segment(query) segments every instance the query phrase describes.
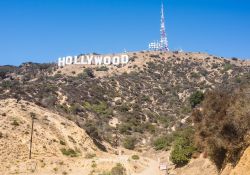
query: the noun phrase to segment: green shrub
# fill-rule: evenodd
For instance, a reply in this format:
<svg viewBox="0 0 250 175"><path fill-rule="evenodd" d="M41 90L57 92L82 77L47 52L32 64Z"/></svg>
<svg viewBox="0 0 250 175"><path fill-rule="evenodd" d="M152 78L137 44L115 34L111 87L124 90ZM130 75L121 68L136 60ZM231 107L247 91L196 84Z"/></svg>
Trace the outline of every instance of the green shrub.
<svg viewBox="0 0 250 175"><path fill-rule="evenodd" d="M62 145L66 145L66 143L64 141L60 140L60 144Z"/></svg>
<svg viewBox="0 0 250 175"><path fill-rule="evenodd" d="M96 68L96 71L108 71L109 69L109 68L105 66L101 66L101 67Z"/></svg>
<svg viewBox="0 0 250 175"><path fill-rule="evenodd" d="M191 78L200 78L200 74L195 72L192 72L191 74Z"/></svg>
<svg viewBox="0 0 250 175"><path fill-rule="evenodd" d="M225 72L231 69L232 69L233 66L230 64L228 63L224 65L224 67L223 71Z"/></svg>
<svg viewBox="0 0 250 175"><path fill-rule="evenodd" d="M101 140L101 137L97 127L99 126L93 121L89 120L87 120L84 125L84 130L85 128L86 132L92 139Z"/></svg>
<svg viewBox="0 0 250 175"><path fill-rule="evenodd" d="M128 104L124 103L122 105L118 107L118 110L125 113L129 111L130 110L130 106L129 108Z"/></svg>
<svg viewBox="0 0 250 175"><path fill-rule="evenodd" d="M135 160L139 160L141 158L137 155L132 155L132 159Z"/></svg>
<svg viewBox="0 0 250 175"><path fill-rule="evenodd" d="M118 128L120 133L123 134L129 134L130 132L131 130L132 132L132 126L128 123L123 123L119 125Z"/></svg>
<svg viewBox="0 0 250 175"><path fill-rule="evenodd" d="M84 102L83 104L84 108L90 111L92 111L100 115L107 116L111 115L113 114L113 110L110 108L109 107L107 103L103 101L102 101L97 104L91 104L88 102Z"/></svg>
<svg viewBox="0 0 250 175"><path fill-rule="evenodd" d="M182 137L178 137L175 141L174 144L173 149L171 153L171 158L172 162L178 166L183 166L188 163L191 158L192 155L195 150L196 150L191 140L189 140L189 138Z"/></svg>
<svg viewBox="0 0 250 175"><path fill-rule="evenodd" d="M190 97L189 100L190 104L192 107L193 108L194 108L203 101L204 97L204 96L203 92L199 91L194 92Z"/></svg>
<svg viewBox="0 0 250 175"><path fill-rule="evenodd" d="M86 159L91 159L97 156L96 155L96 154L91 153L87 153L85 156Z"/></svg>
<svg viewBox="0 0 250 175"><path fill-rule="evenodd" d="M72 107L71 105L69 109L70 113L74 114L78 114L78 113L83 111L83 109L81 105L77 103L73 104Z"/></svg>
<svg viewBox="0 0 250 175"><path fill-rule="evenodd" d="M3 81L1 85L4 89L8 89L12 87L13 85L13 83L11 81L7 80L8 81Z"/></svg>
<svg viewBox="0 0 250 175"><path fill-rule="evenodd" d="M111 175L126 175L126 170L119 162L116 166L111 169Z"/></svg>
<svg viewBox="0 0 250 175"><path fill-rule="evenodd" d="M89 76L84 72L82 73L80 73L76 76L80 79L85 79Z"/></svg>
<svg viewBox="0 0 250 175"><path fill-rule="evenodd" d="M157 150L168 150L171 145L171 144L173 140L174 139L170 136L166 137L168 136L163 136L165 137L160 137L156 139L153 143L154 149Z"/></svg>
<svg viewBox="0 0 250 175"><path fill-rule="evenodd" d="M15 120L10 124L14 126L19 126L19 124L17 120Z"/></svg>
<svg viewBox="0 0 250 175"><path fill-rule="evenodd" d="M92 168L96 168L97 166L96 162L94 161L92 161L92 165L91 166Z"/></svg>
<svg viewBox="0 0 250 175"><path fill-rule="evenodd" d="M149 133L154 134L156 131L156 126L148 122L146 123L145 123L144 127L146 131L151 132Z"/></svg>
<svg viewBox="0 0 250 175"><path fill-rule="evenodd" d="M72 149L71 148L67 149L63 148L64 149L61 149L62 154L66 156L72 157L76 157L79 156L79 152Z"/></svg>
<svg viewBox="0 0 250 175"><path fill-rule="evenodd" d="M136 140L134 137L126 137L123 142L124 149L125 148L131 150L133 150L135 148Z"/></svg>
<svg viewBox="0 0 250 175"><path fill-rule="evenodd" d="M150 97L146 95L143 95L141 99L143 101L150 101Z"/></svg>

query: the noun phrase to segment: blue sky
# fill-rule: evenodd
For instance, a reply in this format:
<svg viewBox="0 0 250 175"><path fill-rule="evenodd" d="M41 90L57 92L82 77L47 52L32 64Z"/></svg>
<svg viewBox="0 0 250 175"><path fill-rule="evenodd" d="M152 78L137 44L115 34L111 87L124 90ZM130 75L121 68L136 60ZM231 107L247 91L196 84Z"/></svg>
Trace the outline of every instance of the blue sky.
<svg viewBox="0 0 250 175"><path fill-rule="evenodd" d="M43 62L56 61L58 57L83 53L89 53L93 52L102 53L112 53L121 52L125 49L129 51L145 50L148 46L148 43L155 40L159 40L160 10L161 0L0 0L0 65L11 64L18 65L23 62L29 61L38 62ZM171 50L197 51L206 52L220 56L231 57L250 58L250 0L165 0L166 20L167 33L170 47Z"/></svg>

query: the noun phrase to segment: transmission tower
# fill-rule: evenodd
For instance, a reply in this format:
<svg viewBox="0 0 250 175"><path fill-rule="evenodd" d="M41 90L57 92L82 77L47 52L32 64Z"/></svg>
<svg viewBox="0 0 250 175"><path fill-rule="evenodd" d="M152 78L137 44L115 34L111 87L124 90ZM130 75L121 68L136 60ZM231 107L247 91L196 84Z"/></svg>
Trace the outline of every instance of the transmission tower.
<svg viewBox="0 0 250 175"><path fill-rule="evenodd" d="M168 42L166 32L165 23L164 8L163 2L162 1L161 12L161 25L160 32L161 36L160 41L160 50L163 51L169 51L168 44Z"/></svg>

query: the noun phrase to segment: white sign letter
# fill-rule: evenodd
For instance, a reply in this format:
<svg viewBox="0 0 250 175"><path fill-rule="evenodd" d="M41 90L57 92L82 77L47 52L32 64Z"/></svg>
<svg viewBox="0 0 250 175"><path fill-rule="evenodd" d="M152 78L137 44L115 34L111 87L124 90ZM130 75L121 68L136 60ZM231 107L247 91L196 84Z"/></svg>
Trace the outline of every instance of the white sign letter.
<svg viewBox="0 0 250 175"><path fill-rule="evenodd" d="M127 55L121 55L121 63L123 64L127 64L129 61L129 56Z"/></svg>
<svg viewBox="0 0 250 175"><path fill-rule="evenodd" d="M64 67L65 65L65 57L61 58L58 58L58 66L60 67Z"/></svg>
<svg viewBox="0 0 250 175"><path fill-rule="evenodd" d="M98 56L96 57L95 58L95 64L97 65L101 65L102 63L103 56L102 58L102 56Z"/></svg>
<svg viewBox="0 0 250 175"><path fill-rule="evenodd" d="M112 63L115 65L119 65L120 64L120 60L119 56L114 56L112 60Z"/></svg>
<svg viewBox="0 0 250 175"><path fill-rule="evenodd" d="M93 56L94 55L89 56L91 55L87 55L88 64L91 65L92 64Z"/></svg>
<svg viewBox="0 0 250 175"><path fill-rule="evenodd" d="M72 56L67 56L66 59L66 65L69 65L73 63L73 59Z"/></svg>
<svg viewBox="0 0 250 175"><path fill-rule="evenodd" d="M110 65L111 63L111 57L109 56L105 56L104 59L104 64L106 65Z"/></svg>

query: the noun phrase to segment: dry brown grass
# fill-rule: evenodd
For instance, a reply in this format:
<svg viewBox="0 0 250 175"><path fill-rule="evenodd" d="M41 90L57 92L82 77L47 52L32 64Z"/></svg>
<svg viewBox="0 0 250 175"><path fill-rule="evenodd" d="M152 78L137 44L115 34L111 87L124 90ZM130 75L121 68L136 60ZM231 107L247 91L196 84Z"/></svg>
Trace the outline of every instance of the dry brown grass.
<svg viewBox="0 0 250 175"><path fill-rule="evenodd" d="M219 169L223 167L227 163L231 163L236 164L243 152L249 144L248 141L247 136L250 129L250 83L246 82L245 84L236 87L228 88L220 88L212 92L208 92L204 101L201 109L197 109L193 114L193 118L195 123L196 129L196 142L200 149L208 153L210 157L216 164Z"/></svg>

